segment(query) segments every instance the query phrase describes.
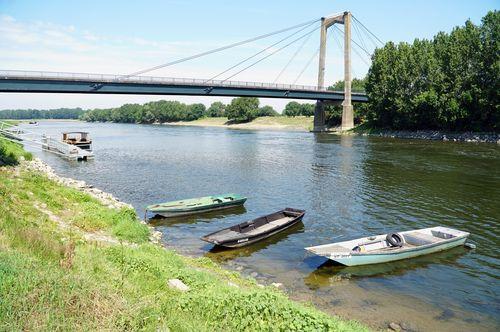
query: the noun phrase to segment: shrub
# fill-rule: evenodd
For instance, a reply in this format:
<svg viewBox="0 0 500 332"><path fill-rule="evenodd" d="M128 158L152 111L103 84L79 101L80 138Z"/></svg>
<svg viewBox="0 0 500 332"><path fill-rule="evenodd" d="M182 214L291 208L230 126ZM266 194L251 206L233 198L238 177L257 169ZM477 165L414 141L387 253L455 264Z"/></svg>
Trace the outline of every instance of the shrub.
<svg viewBox="0 0 500 332"><path fill-rule="evenodd" d="M239 97L233 99L226 109L226 115L230 121L239 122L248 122L253 120L258 116L259 108L259 102L258 98L254 97Z"/></svg>
<svg viewBox="0 0 500 332"><path fill-rule="evenodd" d="M226 105L221 102L215 102L210 105L206 112L206 116L211 117L224 117L225 115L225 113Z"/></svg>
<svg viewBox="0 0 500 332"><path fill-rule="evenodd" d="M269 116L274 117L272 116L277 116L280 114L272 107L267 105L260 108L259 108L258 112L258 116L260 117L265 116Z"/></svg>

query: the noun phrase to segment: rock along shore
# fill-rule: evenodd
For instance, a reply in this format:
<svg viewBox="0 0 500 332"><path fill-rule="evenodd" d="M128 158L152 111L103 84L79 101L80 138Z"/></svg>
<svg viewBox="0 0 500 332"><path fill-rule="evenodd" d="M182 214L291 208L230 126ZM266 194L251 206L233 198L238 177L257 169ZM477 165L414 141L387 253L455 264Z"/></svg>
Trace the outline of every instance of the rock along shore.
<svg viewBox="0 0 500 332"><path fill-rule="evenodd" d="M357 133L363 136L368 136L392 138L413 139L420 139L435 140L459 142L484 143L495 143L500 144L500 133L477 133L473 132L453 133L449 133L438 131L423 130L415 131L408 131L402 130L398 131L384 130L369 132L363 132Z"/></svg>
<svg viewBox="0 0 500 332"><path fill-rule="evenodd" d="M60 176L53 170L53 168L38 158L34 158L30 161L22 160L22 167L25 169L40 172L46 175L51 180L62 185L73 188L88 194L99 201L104 205L112 209L118 209L127 208L135 211L134 207L128 203L122 202L111 194L103 191L84 181L74 179ZM157 244L160 244L161 232L155 231L154 228L148 225L151 234L150 241ZM147 225L144 220L140 220L140 222Z"/></svg>

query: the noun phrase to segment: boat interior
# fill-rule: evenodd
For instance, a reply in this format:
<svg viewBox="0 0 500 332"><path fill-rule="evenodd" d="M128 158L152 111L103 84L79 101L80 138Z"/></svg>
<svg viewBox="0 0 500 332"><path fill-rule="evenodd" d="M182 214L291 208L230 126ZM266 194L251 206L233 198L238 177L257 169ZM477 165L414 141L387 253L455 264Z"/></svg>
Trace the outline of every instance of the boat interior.
<svg viewBox="0 0 500 332"><path fill-rule="evenodd" d="M88 132L66 132L62 134L63 136L63 141L64 141L70 144L79 143L87 143L91 142L91 141L88 136Z"/></svg>
<svg viewBox="0 0 500 332"><path fill-rule="evenodd" d="M204 238L209 241L215 241L222 242L226 241L250 236L265 233L288 223L292 220L302 215L304 211L292 209L286 209L281 211L233 226L208 235Z"/></svg>
<svg viewBox="0 0 500 332"><path fill-rule="evenodd" d="M202 197L198 198L181 200L157 204L149 206L149 208L165 207L168 208L187 207L191 207L212 204L219 204L234 201L235 197L228 195L224 196L218 196Z"/></svg>
<svg viewBox="0 0 500 332"><path fill-rule="evenodd" d="M234 197L230 196L217 196L212 198L214 204L215 203L219 203L217 204L233 201L236 199Z"/></svg>
<svg viewBox="0 0 500 332"><path fill-rule="evenodd" d="M229 229L238 233L243 233L248 235L252 235L254 233L259 233L263 232L285 224L297 217L300 216L301 212L290 210L285 210L278 212L236 225Z"/></svg>

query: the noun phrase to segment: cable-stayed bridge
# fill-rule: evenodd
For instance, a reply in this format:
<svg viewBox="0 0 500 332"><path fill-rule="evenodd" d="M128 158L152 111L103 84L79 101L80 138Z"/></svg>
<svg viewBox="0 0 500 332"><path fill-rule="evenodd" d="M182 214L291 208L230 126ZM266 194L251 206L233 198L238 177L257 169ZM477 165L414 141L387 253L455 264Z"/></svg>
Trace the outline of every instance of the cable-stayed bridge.
<svg viewBox="0 0 500 332"><path fill-rule="evenodd" d="M269 98L280 98L317 100L314 118L314 131L321 131L325 129L325 121L324 104L331 103L343 106L342 130L353 128L353 113L352 102L367 102L368 98L365 93L351 91L352 70L351 65L351 49L366 63L362 55L363 51L366 57L371 55L367 50L365 39L371 41L376 47L381 41L348 11L319 19L313 20L214 49L124 75L91 74L60 72L8 70L0 70L0 92L118 94L217 96L245 96ZM177 78L146 76L144 74L163 68L216 53L283 33L290 32L282 38L261 50L232 65L223 71L207 79L191 78ZM326 88L324 83L327 36L327 31L331 26L343 35L344 81L344 91L333 91ZM271 83L238 81L233 78L275 54L295 44L299 45L290 59ZM277 83L280 77L289 70L291 64L309 39L318 30L320 30L320 45L310 58L291 84ZM296 84L301 76L315 58L318 58L318 83L314 86ZM351 25L357 34L359 41L352 39ZM345 29L338 28L338 24L343 25ZM352 43L357 48L352 48ZM336 40L340 48L340 43Z"/></svg>

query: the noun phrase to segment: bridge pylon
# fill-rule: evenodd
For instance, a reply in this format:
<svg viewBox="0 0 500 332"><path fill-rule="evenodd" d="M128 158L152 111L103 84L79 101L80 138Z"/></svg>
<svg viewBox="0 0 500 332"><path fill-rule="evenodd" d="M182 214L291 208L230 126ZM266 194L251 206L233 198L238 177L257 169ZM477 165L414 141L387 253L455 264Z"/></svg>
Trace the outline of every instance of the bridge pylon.
<svg viewBox="0 0 500 332"><path fill-rule="evenodd" d="M336 23L344 25L344 100L342 103L343 108L341 130L348 130L354 128L353 113L353 107L351 101L351 21L351 13L347 11L340 14L337 14L321 18L320 52L319 55L318 82L317 86L318 90L323 90L325 87L324 81L325 67L326 51L327 29ZM324 101L318 100L316 104L314 119L314 123L313 132L319 132L326 130L324 107Z"/></svg>

